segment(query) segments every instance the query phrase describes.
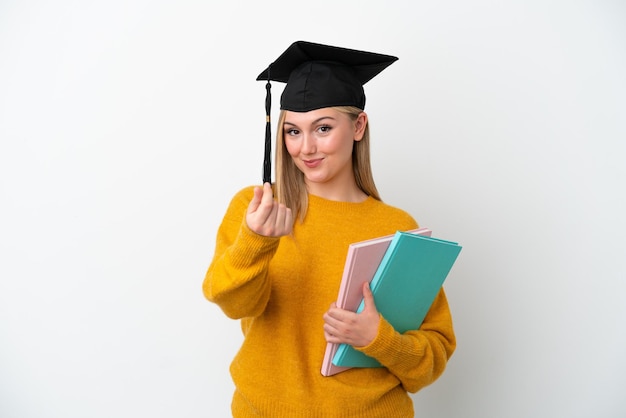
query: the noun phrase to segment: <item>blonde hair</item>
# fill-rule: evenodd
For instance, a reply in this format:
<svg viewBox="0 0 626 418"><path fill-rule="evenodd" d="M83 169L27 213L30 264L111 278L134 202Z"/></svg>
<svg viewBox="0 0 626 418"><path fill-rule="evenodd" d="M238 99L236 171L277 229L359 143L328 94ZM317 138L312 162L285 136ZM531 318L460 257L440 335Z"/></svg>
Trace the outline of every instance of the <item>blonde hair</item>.
<svg viewBox="0 0 626 418"><path fill-rule="evenodd" d="M279 117L276 140L276 159L275 163L276 171L275 193L277 200L291 209L293 214L302 222L305 217L308 204L308 196L303 174L297 167L286 149L283 126L286 118L286 112L282 110ZM373 179L370 157L370 143L369 122L367 123L362 140L354 142L352 154L352 166L357 187L369 196L377 200L381 200ZM356 107L346 106L332 108L346 115L354 122L363 111Z"/></svg>

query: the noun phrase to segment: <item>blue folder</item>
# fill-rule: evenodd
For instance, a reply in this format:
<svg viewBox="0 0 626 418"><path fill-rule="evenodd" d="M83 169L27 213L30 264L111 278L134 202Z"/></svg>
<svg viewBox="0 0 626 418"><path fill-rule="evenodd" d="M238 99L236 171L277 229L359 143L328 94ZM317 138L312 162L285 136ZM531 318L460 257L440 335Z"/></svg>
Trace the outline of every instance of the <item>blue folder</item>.
<svg viewBox="0 0 626 418"><path fill-rule="evenodd" d="M419 328L463 247L454 242L398 231L394 236L379 266L370 283L377 310L398 332L402 333ZM333 358L333 364L345 367L383 367L378 361L366 355L347 344L341 344ZM361 312L365 306L363 300L356 312Z"/></svg>

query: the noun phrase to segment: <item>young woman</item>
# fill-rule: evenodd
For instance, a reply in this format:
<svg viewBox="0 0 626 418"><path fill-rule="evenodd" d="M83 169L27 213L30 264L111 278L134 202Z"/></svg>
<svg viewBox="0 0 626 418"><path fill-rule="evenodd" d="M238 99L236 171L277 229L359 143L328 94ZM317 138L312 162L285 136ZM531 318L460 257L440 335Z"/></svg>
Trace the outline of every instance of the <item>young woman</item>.
<svg viewBox="0 0 626 418"><path fill-rule="evenodd" d="M337 308L335 304L349 244L417 227L417 222L407 212L381 202L372 177L369 155L369 120L364 110L365 100L363 85L394 61L396 57L297 41L258 78L286 82L282 97L276 145L276 183L242 189L232 199L217 234L215 253L203 283L204 294L230 317L241 320L244 341L230 368L236 388L232 401L233 417L414 417L413 405L409 394L435 381L442 373L456 346L450 311L442 288L420 328L400 334L376 311L376 303L367 285L362 289L366 308L359 314ZM353 368L329 377L322 376L320 372L327 342L349 344L383 364L381 368Z"/></svg>

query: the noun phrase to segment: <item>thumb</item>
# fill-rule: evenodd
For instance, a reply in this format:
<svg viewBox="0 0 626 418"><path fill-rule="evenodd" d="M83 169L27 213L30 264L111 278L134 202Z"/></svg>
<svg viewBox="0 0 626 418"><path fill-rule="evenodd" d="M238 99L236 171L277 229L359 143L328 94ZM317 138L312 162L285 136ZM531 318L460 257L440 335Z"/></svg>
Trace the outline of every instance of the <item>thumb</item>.
<svg viewBox="0 0 626 418"><path fill-rule="evenodd" d="M375 304L374 297L369 284L367 281L363 286L364 309L364 311L371 310L375 312L377 311Z"/></svg>

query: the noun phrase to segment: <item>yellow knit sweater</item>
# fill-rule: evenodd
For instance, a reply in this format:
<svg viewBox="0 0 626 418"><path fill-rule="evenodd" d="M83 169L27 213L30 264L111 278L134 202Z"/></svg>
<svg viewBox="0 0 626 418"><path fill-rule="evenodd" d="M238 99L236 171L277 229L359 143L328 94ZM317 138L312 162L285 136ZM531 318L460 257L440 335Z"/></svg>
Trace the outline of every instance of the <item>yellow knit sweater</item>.
<svg viewBox="0 0 626 418"><path fill-rule="evenodd" d="M245 221L245 212L253 194L253 187L240 190L232 200L218 232L214 257L203 283L203 290L207 299L219 305L228 317L240 319L245 340L229 368L236 388L232 403L233 417L310 418L354 417L365 418L413 417L413 403L407 392L414 392L438 379L456 346L451 317L443 289L436 299L420 329L399 335L382 317L377 337L370 345L356 348L377 359L385 367L351 369L329 377L322 376L320 372L326 344L323 332L323 314L336 299L349 243L418 227L416 221L408 213L371 198L359 203L337 202L310 195L307 214L303 223L296 222L292 237L273 238L257 235L248 228Z"/></svg>

